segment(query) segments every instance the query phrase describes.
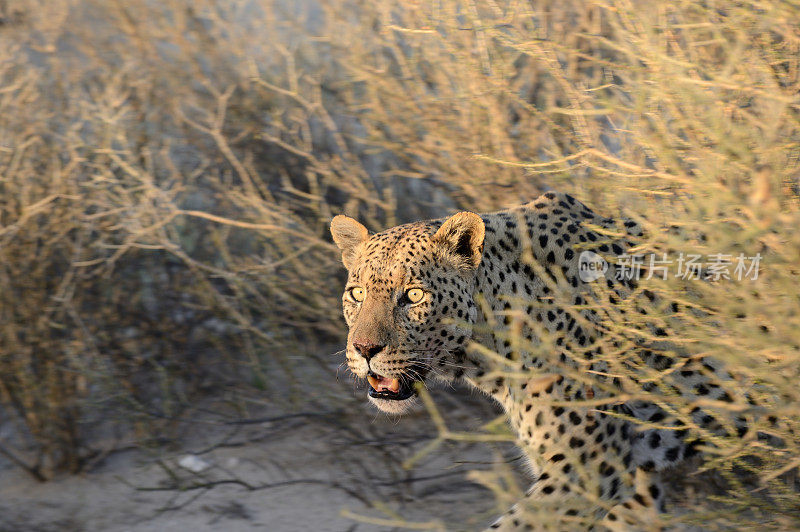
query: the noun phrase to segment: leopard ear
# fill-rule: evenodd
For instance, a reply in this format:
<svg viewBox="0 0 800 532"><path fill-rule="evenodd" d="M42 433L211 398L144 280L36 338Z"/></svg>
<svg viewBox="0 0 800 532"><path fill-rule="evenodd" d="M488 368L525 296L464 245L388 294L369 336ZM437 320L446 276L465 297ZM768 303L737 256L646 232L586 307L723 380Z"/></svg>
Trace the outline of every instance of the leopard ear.
<svg viewBox="0 0 800 532"><path fill-rule="evenodd" d="M485 229L484 222L480 216L471 212L459 212L446 220L433 237L433 241L441 246L448 252L455 256L459 262L458 267L462 270L476 270L482 258Z"/></svg>
<svg viewBox="0 0 800 532"><path fill-rule="evenodd" d="M334 241L342 252L342 260L345 267L349 270L353 264L358 250L361 244L367 240L369 236L368 230L364 226L354 219L343 215L338 215L333 218L330 227L331 233Z"/></svg>

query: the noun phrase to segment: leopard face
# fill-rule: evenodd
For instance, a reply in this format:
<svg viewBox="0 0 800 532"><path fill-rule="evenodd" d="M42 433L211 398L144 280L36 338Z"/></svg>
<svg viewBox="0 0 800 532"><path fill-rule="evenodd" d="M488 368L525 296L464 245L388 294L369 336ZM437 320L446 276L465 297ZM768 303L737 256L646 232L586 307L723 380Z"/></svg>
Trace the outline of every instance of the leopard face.
<svg viewBox="0 0 800 532"><path fill-rule="evenodd" d="M368 399L383 412L400 414L415 402L415 386L430 379L451 380L463 373L459 365L477 315L473 294L475 286L475 273L481 259L484 226L480 216L470 213L460 213L444 223L428 222L404 225L371 236L360 223L344 216L337 216L330 225L334 239L342 251L343 262L348 270L348 279L342 299L345 319L349 327L346 352L349 369L358 377L368 379Z"/></svg>

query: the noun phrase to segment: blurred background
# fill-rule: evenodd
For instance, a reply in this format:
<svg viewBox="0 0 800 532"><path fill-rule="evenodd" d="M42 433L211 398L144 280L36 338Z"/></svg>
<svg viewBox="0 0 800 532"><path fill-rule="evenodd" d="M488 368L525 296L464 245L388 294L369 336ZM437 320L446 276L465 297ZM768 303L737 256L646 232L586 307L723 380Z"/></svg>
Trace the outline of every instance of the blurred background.
<svg viewBox="0 0 800 532"><path fill-rule="evenodd" d="M699 311L669 327L693 353L722 358L754 393L760 410L784 421L782 449L766 448L756 439L718 441L697 472L673 475L681 493L672 503L674 527L792 529L800 527L797 481L800 383L800 5L784 1L734 2L380 0L0 0L0 530L328 530L481 529L525 488L524 469L493 404L462 389L433 390L446 430L425 409L399 420L374 412L364 400L365 390L342 365L346 330L339 305L345 274L327 229L331 216L347 212L374 230L466 209L481 212L522 204L551 189L571 193L603 215L634 217L649 230L642 251L763 255L759 279L719 285L653 279L651 289Z"/></svg>

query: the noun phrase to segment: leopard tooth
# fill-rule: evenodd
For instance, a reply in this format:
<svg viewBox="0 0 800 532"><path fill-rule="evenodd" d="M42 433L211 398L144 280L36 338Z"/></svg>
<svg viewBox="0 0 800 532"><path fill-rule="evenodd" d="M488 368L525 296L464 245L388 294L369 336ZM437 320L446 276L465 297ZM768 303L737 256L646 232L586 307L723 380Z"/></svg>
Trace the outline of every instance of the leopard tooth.
<svg viewBox="0 0 800 532"><path fill-rule="evenodd" d="M380 382L379 379L376 378L370 375L367 378L369 383L371 387L377 391L378 390L378 386Z"/></svg>
<svg viewBox="0 0 800 532"><path fill-rule="evenodd" d="M398 392L400 387L399 380L400 379L394 378L390 380L390 383L388 387L391 391L396 393Z"/></svg>

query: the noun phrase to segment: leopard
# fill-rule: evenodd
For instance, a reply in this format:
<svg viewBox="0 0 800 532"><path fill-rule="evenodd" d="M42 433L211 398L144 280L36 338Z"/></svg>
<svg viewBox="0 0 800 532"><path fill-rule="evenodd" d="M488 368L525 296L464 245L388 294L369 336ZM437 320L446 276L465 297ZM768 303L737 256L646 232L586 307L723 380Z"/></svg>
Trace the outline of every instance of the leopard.
<svg viewBox="0 0 800 532"><path fill-rule="evenodd" d="M459 212L445 218L403 224L374 234L354 218L339 214L331 220L330 231L348 275L341 302L348 331L345 353L348 369L358 378L367 380L367 399L382 412L399 416L419 402L420 387L435 382L462 382L496 400L505 412L534 480L522 499L490 525L488 530L623 530L656 528L664 508L665 486L660 474L696 453L698 440L687 440L686 430L670 430L669 417L655 401L620 398L624 379L610 373L602 341L601 303L621 308L637 292L636 280L618 274L619 261L644 235L640 224L630 219L601 217L572 195L551 191L529 203L492 213ZM731 402L730 394L716 382L730 378L719 364L705 357L682 360L672 385L682 395ZM639 360L658 370L674 366L678 357L651 345L637 345ZM710 422L710 416L696 409L692 415Z"/></svg>

